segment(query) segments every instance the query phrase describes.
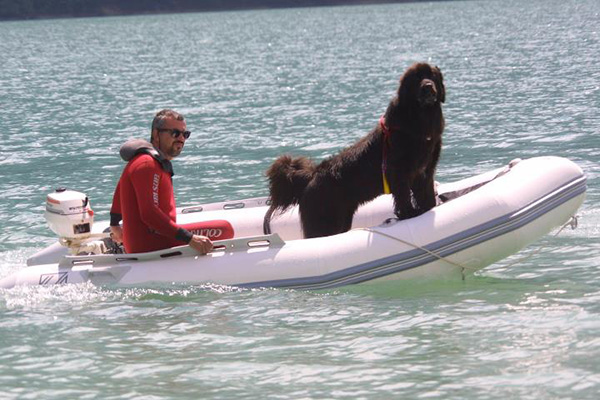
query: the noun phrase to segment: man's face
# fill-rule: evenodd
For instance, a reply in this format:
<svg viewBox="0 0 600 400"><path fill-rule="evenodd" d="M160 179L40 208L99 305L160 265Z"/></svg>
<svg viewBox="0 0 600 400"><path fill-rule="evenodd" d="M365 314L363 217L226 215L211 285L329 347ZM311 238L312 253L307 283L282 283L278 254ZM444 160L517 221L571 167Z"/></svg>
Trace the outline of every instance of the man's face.
<svg viewBox="0 0 600 400"><path fill-rule="evenodd" d="M183 149L186 139L183 134L180 134L174 137L173 133L178 131L182 133L187 129L185 121L182 121L172 118L165 119L161 128L153 132L155 143L152 143L164 154L166 158L170 160L179 155Z"/></svg>

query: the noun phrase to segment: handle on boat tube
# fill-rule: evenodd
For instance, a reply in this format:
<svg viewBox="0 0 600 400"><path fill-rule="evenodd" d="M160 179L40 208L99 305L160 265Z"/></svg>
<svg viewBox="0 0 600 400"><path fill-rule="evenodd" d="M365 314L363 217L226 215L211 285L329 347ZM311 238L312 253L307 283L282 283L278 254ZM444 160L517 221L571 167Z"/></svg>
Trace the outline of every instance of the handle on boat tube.
<svg viewBox="0 0 600 400"><path fill-rule="evenodd" d="M235 251L245 251L252 248L271 247L282 247L285 243L276 232L275 234L239 238L223 240L213 242L213 249L209 254L220 251L226 251L230 252ZM199 256L198 252L189 246L182 246L156 252L134 255L139 260L144 260L156 258L157 256L161 258L166 258L178 256Z"/></svg>
<svg viewBox="0 0 600 400"><path fill-rule="evenodd" d="M250 237L217 241L213 242L213 250L212 252L224 250L229 251L235 251L246 250L250 248L271 247L282 247L285 243L277 233L273 234Z"/></svg>
<svg viewBox="0 0 600 400"><path fill-rule="evenodd" d="M245 251L252 248L273 247L282 247L285 243L276 232L275 234L265 235L223 240L213 242L213 250L207 254L222 251L226 251L230 252L235 251ZM161 251L158 257L166 258L183 255L186 256L196 256L200 254L189 246L183 246L177 248Z"/></svg>
<svg viewBox="0 0 600 400"><path fill-rule="evenodd" d="M58 266L64 268L69 268L80 265L81 266L88 265L96 267L103 265L113 265L128 262L135 262L157 260L181 256L200 256L197 251L186 245L173 248L146 253L120 254L111 254L88 256L66 256L61 259ZM274 248L284 246L285 243L278 234L267 235L215 241L212 252L207 254L224 251L228 252L241 251L246 251L250 249L268 247Z"/></svg>
<svg viewBox="0 0 600 400"><path fill-rule="evenodd" d="M246 209L251 208L264 207L269 205L269 197L257 197L248 199L236 201L230 201L206 204L200 204L182 208L178 208L178 213L186 214L206 211L227 210L234 210L243 208Z"/></svg>

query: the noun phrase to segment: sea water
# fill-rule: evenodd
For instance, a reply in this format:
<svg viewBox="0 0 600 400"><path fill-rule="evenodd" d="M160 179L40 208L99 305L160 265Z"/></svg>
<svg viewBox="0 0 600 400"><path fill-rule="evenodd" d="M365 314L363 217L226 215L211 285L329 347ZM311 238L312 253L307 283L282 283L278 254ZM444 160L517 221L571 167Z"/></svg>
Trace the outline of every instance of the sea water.
<svg viewBox="0 0 600 400"><path fill-rule="evenodd" d="M349 145L373 128L394 94L401 74L412 62L425 61L441 67L448 93L444 109L447 125L436 179L442 182L460 179L508 164L512 159L551 155L567 157L581 166L588 178L587 198L579 212L579 228L546 236L517 255L488 267L463 282L356 286L321 292L278 290L246 290L212 285L141 288L111 288L77 285L0 290L0 399L49 399L82 398L124 399L338 398L387 399L598 399L600 384L600 3L596 0L508 1L454 1L384 5L11 22L0 22L0 278L24 267L27 257L55 241L43 218L45 195L61 186L88 193L98 221L108 219L113 190L124 165L118 155L119 146L130 137L148 138L152 115L167 106L183 113L193 134L175 165L175 193L179 206L268 195L264 172L275 158L285 152L320 160Z"/></svg>

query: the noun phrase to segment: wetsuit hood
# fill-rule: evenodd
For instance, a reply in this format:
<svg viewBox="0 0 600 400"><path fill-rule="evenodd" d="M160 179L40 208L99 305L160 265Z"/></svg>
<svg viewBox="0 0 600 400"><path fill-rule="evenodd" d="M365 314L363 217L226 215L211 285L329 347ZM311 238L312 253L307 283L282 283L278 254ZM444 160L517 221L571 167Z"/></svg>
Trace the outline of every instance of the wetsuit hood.
<svg viewBox="0 0 600 400"><path fill-rule="evenodd" d="M131 139L122 145L119 152L122 159L127 162L131 161L136 156L139 154L147 154L151 156L159 162L162 168L172 176L174 175L173 168L171 162L163 156L164 155L148 141L141 139Z"/></svg>

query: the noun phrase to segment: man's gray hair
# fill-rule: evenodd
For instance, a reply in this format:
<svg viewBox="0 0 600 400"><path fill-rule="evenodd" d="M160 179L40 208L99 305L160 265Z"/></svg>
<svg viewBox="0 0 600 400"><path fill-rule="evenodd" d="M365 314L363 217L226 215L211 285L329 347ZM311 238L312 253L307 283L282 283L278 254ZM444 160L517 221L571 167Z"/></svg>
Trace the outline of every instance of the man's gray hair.
<svg viewBox="0 0 600 400"><path fill-rule="evenodd" d="M156 129L161 129L164 125L166 119L172 118L180 121L184 121L184 117L176 111L169 109L164 109L158 112L157 112L152 122L151 133Z"/></svg>

